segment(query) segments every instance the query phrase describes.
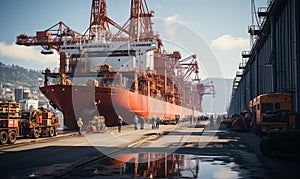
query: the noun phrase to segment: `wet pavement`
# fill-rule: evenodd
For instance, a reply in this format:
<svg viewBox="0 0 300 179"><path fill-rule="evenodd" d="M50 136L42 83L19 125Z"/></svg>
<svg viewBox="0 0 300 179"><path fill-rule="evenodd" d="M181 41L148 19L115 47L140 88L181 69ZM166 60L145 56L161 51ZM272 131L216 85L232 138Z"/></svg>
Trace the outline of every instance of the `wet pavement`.
<svg viewBox="0 0 300 179"><path fill-rule="evenodd" d="M270 178L268 173L263 165L251 148L247 144L241 141L241 137L236 136L233 132L226 129L222 126L219 130L219 126L207 126L202 124L179 127L165 135L158 138L153 141L146 141L127 150L124 150L115 155L111 155L108 159L102 160L82 168L64 177L69 178L134 178L220 178L224 179L247 178Z"/></svg>
<svg viewBox="0 0 300 179"><path fill-rule="evenodd" d="M132 154L124 154L116 156L112 158L101 161L91 166L82 169L66 177L71 178L84 178L89 177L95 178L99 177L104 178L211 178L222 179L226 178L230 179L239 178L243 172L235 162L229 156L200 156L192 155L174 154L152 153L136 153Z"/></svg>
<svg viewBox="0 0 300 179"><path fill-rule="evenodd" d="M223 178L282 178L300 178L297 175L297 162L284 161L279 158L271 159L262 158L259 154L259 138L250 132L246 133L237 133L227 129L225 125L212 125L207 122L203 121L196 124L191 124L188 122L177 125L161 125L160 129L151 130L151 125L146 125L144 130L134 130L132 126L124 126L122 132L117 132L117 128L109 128L109 130L103 133L87 133L81 136L76 135L69 138L64 138L7 149L0 149L0 164L1 170L6 171L0 173L0 178L96 178Z"/></svg>

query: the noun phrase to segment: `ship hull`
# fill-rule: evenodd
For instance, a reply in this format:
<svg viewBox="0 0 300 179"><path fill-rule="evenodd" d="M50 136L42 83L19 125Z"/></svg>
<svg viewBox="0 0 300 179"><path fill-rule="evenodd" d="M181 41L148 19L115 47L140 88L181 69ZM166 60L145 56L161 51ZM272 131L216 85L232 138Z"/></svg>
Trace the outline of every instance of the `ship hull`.
<svg viewBox="0 0 300 179"><path fill-rule="evenodd" d="M120 115L123 117L126 124L132 124L133 122L134 115L145 117L143 118L158 117L162 119L169 118L175 118L175 115L185 116L188 115L200 115L200 112L194 111L190 109L163 101L163 100L144 95L124 89L120 88L97 87L74 85L50 85L39 88L43 94L49 99L51 104L63 112L64 118L64 124L67 129L75 130L77 128L76 123L76 119L80 117L83 118L85 123L86 123L95 116L102 115L106 117L105 124L108 126L113 126L117 125L117 116Z"/></svg>

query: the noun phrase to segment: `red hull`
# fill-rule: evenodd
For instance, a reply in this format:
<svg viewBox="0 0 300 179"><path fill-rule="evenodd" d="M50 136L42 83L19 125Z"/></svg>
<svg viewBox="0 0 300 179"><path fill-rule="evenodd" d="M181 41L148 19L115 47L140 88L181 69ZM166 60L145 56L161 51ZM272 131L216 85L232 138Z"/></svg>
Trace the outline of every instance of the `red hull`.
<svg viewBox="0 0 300 179"><path fill-rule="evenodd" d="M78 117L82 117L86 123L96 115L104 115L106 119L106 126L112 126L117 125L117 115L123 116L125 123L129 124L133 123L133 118L135 114L147 118L155 116L161 118L173 118L177 115L193 115L193 110L157 99L149 96L142 95L136 92L132 92L128 90L117 88L94 87L74 85L70 86L66 85L50 85L39 88L42 92L52 103L55 106L63 112L64 116L64 123L66 127L73 130L76 129L76 120ZM194 112L194 115L199 115L199 112Z"/></svg>

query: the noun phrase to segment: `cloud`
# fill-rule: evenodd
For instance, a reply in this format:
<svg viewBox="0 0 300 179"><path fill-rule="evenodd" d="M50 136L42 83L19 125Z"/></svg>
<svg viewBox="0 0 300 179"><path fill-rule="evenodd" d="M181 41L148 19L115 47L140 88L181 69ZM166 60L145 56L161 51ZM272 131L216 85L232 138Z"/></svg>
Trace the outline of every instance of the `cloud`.
<svg viewBox="0 0 300 179"><path fill-rule="evenodd" d="M242 49L240 48L244 49L249 48L249 39L240 37L234 37L230 34L226 34L212 41L211 45L213 46L211 47L215 47L221 50L228 51L226 50Z"/></svg>
<svg viewBox="0 0 300 179"><path fill-rule="evenodd" d="M174 16L170 16L166 18L165 19L165 23L170 24L175 22L179 22L180 20L180 16L176 14Z"/></svg>
<svg viewBox="0 0 300 179"><path fill-rule="evenodd" d="M8 45L3 42L0 42L0 57L3 58L18 60L21 64L29 64L25 66L36 68L41 68L56 65L59 58L59 56L56 52L52 55L43 55L40 53L40 49L39 49L32 47L21 46L14 44L10 44Z"/></svg>
<svg viewBox="0 0 300 179"><path fill-rule="evenodd" d="M166 31L170 38L174 38L175 34L176 34L176 28L177 30L178 22L182 21L181 20L181 19L179 15L173 15L175 16L170 16L164 19L164 26L166 30Z"/></svg>

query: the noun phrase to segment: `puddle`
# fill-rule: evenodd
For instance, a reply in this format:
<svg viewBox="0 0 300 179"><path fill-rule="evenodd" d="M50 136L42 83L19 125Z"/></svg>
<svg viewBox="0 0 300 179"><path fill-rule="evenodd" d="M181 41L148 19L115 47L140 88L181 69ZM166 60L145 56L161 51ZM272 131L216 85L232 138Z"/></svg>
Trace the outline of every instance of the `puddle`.
<svg viewBox="0 0 300 179"><path fill-rule="evenodd" d="M86 178L84 177L115 178L189 178L205 178L228 179L232 179L239 178L239 166L230 157L224 156L200 156L190 155L153 153L135 153L133 154L121 154L105 160L76 172L68 177Z"/></svg>
<svg viewBox="0 0 300 179"><path fill-rule="evenodd" d="M42 176L43 175L51 175L56 172L65 170L67 168L71 166L71 164L67 163L63 163L65 164L55 164L50 166L46 166L35 169L28 177L31 178L38 178Z"/></svg>

